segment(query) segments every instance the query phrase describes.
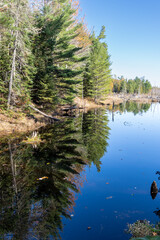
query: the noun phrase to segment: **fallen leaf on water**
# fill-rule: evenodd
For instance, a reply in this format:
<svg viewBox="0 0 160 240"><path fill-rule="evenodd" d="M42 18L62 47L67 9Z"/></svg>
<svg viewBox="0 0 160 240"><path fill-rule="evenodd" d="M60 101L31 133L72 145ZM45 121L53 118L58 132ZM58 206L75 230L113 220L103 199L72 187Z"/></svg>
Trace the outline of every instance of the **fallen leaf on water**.
<svg viewBox="0 0 160 240"><path fill-rule="evenodd" d="M114 197L110 196L108 197L105 198L107 199L112 199Z"/></svg>
<svg viewBox="0 0 160 240"><path fill-rule="evenodd" d="M49 179L47 178L49 177L45 176L41 178L36 179L38 180L40 180Z"/></svg>
<svg viewBox="0 0 160 240"><path fill-rule="evenodd" d="M157 233L155 232L151 233L154 235L152 236L157 236Z"/></svg>

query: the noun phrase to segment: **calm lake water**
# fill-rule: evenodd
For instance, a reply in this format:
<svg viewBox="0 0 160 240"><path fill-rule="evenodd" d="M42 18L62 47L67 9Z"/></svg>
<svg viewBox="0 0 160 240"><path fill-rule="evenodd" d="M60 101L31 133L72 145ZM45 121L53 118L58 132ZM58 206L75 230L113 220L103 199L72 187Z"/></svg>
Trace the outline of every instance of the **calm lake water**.
<svg viewBox="0 0 160 240"><path fill-rule="evenodd" d="M160 186L159 175L156 171L160 171L160 104L142 104L129 103L116 106L111 110L101 109L96 109L86 113L82 113L73 118L66 118L62 123L58 123L39 130L38 135L42 141L40 144L26 144L23 140L32 135L32 133L19 139L10 139L0 142L0 239L32 239L93 240L129 240L131 236L125 233L128 223L146 219L154 223L159 221L160 196L159 192L154 200L153 200L150 194L150 188L153 181L157 181L158 189Z"/></svg>

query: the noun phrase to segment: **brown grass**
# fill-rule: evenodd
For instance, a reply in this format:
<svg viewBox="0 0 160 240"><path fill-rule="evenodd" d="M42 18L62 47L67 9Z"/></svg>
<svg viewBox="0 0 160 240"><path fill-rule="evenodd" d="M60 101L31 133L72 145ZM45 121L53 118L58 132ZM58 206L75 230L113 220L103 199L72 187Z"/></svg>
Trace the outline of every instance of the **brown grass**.
<svg viewBox="0 0 160 240"><path fill-rule="evenodd" d="M40 127L45 125L46 124L39 121L35 122L34 119L30 119L25 116L25 115L17 113L7 114L9 113L0 113L0 137L6 135L14 134L19 133L23 133L34 130L34 129L38 129Z"/></svg>
<svg viewBox="0 0 160 240"><path fill-rule="evenodd" d="M77 96L74 100L74 102L77 106L79 108L84 108L82 109L86 108L89 109L102 107L102 104L97 104L94 102L88 99L82 99L78 97Z"/></svg>

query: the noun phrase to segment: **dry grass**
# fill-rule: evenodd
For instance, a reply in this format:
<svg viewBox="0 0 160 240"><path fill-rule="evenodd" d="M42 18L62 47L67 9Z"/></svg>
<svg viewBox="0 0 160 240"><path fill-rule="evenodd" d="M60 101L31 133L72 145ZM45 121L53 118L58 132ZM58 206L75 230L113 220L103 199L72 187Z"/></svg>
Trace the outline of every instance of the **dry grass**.
<svg viewBox="0 0 160 240"><path fill-rule="evenodd" d="M38 129L40 127L45 125L46 124L38 121L36 122L35 123L34 119L30 119L25 116L24 114L18 113L0 113L0 137L6 135L8 135L18 133L23 133L34 130L34 129Z"/></svg>
<svg viewBox="0 0 160 240"><path fill-rule="evenodd" d="M5 112L1 111L0 114L0 137L7 135L21 133L25 133L29 131L32 131L39 128L39 127L47 125L45 123L40 120L44 117L38 114L34 114L38 121L36 123L34 119L27 118L22 112L14 111ZM160 98L154 98L150 96L144 95L139 95L141 96L136 95L122 94L109 94L105 100L101 101L97 104L89 99L82 99L78 97L75 98L74 101L78 108L82 108L86 111L90 109L103 107L104 106L109 105L113 105L113 102L116 106L117 105L125 101L134 101L142 103L160 102Z"/></svg>
<svg viewBox="0 0 160 240"><path fill-rule="evenodd" d="M102 107L102 104L97 104L94 102L88 99L82 99L78 97L77 96L74 100L74 103L80 108L88 108L86 109L97 108Z"/></svg>

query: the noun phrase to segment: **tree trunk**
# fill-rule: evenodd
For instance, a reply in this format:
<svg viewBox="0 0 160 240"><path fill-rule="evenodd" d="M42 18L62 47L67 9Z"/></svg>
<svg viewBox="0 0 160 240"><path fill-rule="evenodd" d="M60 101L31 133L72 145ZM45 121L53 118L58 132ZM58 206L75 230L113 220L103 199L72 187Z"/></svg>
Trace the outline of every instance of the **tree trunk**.
<svg viewBox="0 0 160 240"><path fill-rule="evenodd" d="M17 42L18 32L16 33L15 46L13 54L12 66L10 78L9 85L8 101L7 106L9 110L10 107L11 99L12 89L13 81L15 77L15 70L16 58L17 46Z"/></svg>
<svg viewBox="0 0 160 240"><path fill-rule="evenodd" d="M10 159L12 172L13 180L13 186L15 190L16 195L18 191L17 188L16 176L15 172L16 174L15 166L12 154L12 150L10 140L9 142L9 147Z"/></svg>
<svg viewBox="0 0 160 240"><path fill-rule="evenodd" d="M31 108L42 115L46 117L54 120L55 121L60 121L60 120L51 116L44 113L38 109L34 107L31 105L28 106Z"/></svg>

